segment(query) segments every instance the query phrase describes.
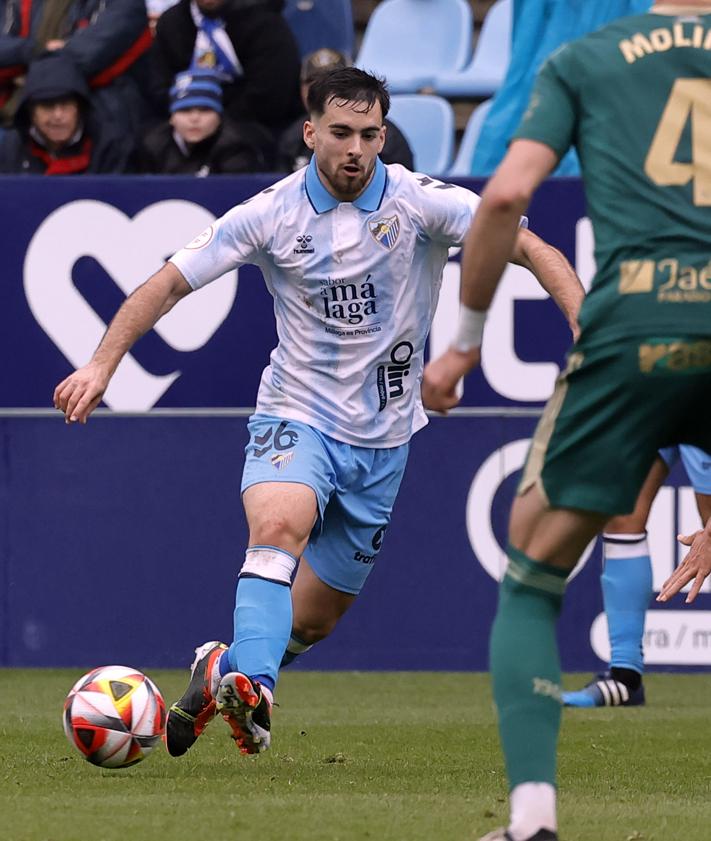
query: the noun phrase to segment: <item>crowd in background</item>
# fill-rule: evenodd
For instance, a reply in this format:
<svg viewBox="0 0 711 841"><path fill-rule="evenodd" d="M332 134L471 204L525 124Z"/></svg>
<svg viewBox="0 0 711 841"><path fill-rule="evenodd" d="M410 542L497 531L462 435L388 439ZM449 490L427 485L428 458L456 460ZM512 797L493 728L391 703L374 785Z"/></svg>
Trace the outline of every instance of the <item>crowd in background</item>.
<svg viewBox="0 0 711 841"><path fill-rule="evenodd" d="M290 172L306 164L310 153L301 140L306 90L317 74L347 63L348 57L326 48L301 59L296 40L281 12L284 0L0 0L0 173L30 174L141 173L202 175L273 171ZM412 155L403 136L391 125L383 160L412 166Z"/></svg>

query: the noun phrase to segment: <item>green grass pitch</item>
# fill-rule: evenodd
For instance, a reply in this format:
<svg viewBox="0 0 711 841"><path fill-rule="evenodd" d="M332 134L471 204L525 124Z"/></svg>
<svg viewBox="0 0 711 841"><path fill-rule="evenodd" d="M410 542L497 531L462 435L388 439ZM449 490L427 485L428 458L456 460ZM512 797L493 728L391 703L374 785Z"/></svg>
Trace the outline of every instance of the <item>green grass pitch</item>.
<svg viewBox="0 0 711 841"><path fill-rule="evenodd" d="M188 841L211 838L264 841L472 841L507 819L507 801L488 678L480 674L422 673L285 673L281 679L273 721L273 750L259 757L241 757L232 745L225 723L217 719L185 758L171 759L162 748L131 770L109 771L90 766L65 740L60 722L63 697L80 674L76 671L0 670L0 840L7 841ZM711 675L649 675L646 680L648 707L615 710L565 711L560 750L560 841L709 841L711 837ZM187 673L147 670L170 702L181 693ZM581 676L567 676L566 688L579 687Z"/></svg>

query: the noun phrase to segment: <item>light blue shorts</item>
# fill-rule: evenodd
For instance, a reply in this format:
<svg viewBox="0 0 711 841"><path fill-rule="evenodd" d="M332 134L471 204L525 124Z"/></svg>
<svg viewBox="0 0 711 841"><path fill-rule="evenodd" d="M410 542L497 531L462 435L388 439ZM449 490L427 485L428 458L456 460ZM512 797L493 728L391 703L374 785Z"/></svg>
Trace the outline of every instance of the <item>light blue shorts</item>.
<svg viewBox="0 0 711 841"><path fill-rule="evenodd" d="M680 457L694 491L701 494L711 495L711 455L695 446L689 445L680 445L661 449L659 454L670 469Z"/></svg>
<svg viewBox="0 0 711 841"><path fill-rule="evenodd" d="M333 439L305 423L255 414L247 424L250 438L245 450L246 456L241 488L242 493L252 485L267 482L294 482L309 486L316 494L319 516L303 554L319 578L334 589L351 594L359 594L380 550L407 461L409 444L383 449L353 446Z"/></svg>

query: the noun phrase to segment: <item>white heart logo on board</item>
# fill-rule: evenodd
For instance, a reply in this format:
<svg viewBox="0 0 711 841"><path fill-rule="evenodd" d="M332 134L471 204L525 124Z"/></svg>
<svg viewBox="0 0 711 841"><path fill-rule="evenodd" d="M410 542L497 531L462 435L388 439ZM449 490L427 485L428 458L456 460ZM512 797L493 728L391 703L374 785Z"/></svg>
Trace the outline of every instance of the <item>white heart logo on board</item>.
<svg viewBox="0 0 711 841"><path fill-rule="evenodd" d="M75 287L72 278L73 267L82 256L94 257L127 297L162 266L166 257L174 253L215 221L215 216L201 206L185 200L165 200L147 207L131 218L112 205L92 200L81 200L64 205L48 215L38 228L29 245L24 264L24 287L29 306L39 324L75 368L85 364L102 338L107 326ZM237 289L236 270L186 298L158 322L154 329L167 344L179 351L195 351L206 344L231 311ZM161 376L153 375L140 366L130 353L120 363L104 396L104 402L116 411L146 411L154 405L180 375L180 370Z"/></svg>

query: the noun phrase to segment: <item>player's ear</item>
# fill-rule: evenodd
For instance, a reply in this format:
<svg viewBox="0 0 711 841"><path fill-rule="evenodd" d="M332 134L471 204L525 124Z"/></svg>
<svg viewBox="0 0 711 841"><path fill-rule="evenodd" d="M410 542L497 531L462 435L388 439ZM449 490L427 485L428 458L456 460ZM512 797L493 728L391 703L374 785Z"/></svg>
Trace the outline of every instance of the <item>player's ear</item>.
<svg viewBox="0 0 711 841"><path fill-rule="evenodd" d="M315 146L315 132L316 130L314 124L309 120L304 122L303 135L304 142L309 149L313 151Z"/></svg>
<svg viewBox="0 0 711 841"><path fill-rule="evenodd" d="M380 154L384 146L387 132L387 127L384 123L380 130L379 143L378 154Z"/></svg>

